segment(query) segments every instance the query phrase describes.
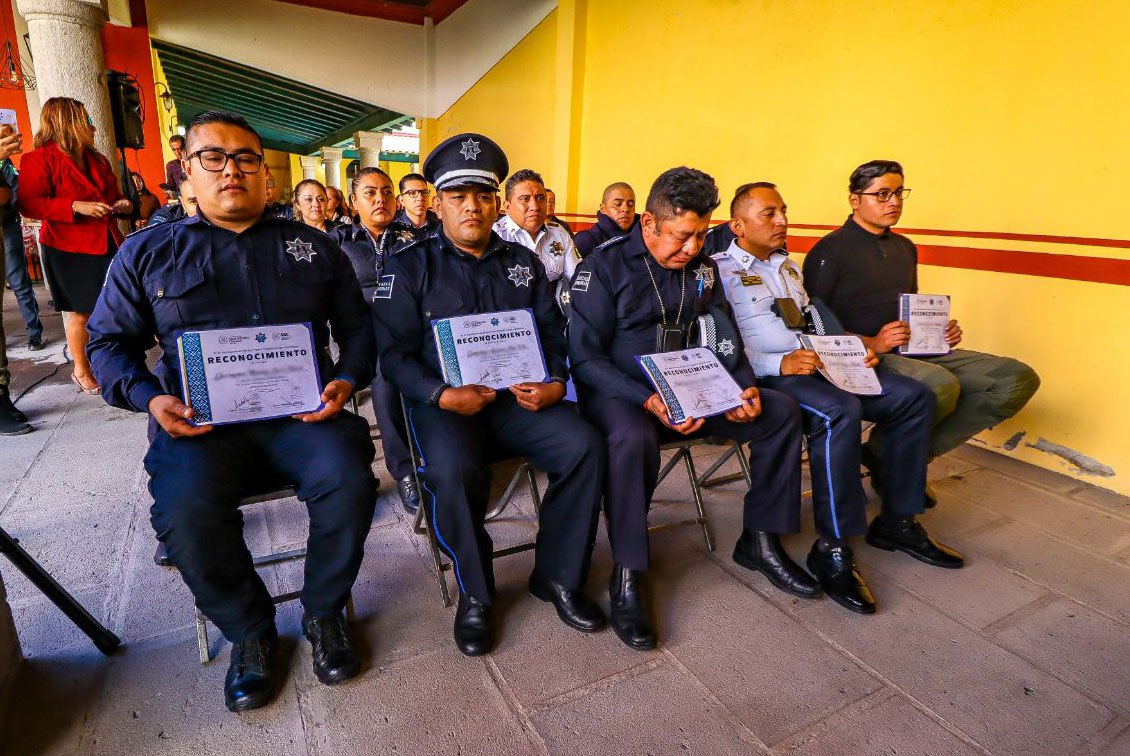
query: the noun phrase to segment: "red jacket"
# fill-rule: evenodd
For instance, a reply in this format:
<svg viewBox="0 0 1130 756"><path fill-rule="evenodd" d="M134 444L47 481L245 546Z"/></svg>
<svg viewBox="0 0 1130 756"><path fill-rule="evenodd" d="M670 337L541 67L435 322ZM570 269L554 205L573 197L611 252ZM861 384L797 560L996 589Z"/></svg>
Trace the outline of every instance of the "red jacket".
<svg viewBox="0 0 1130 756"><path fill-rule="evenodd" d="M108 253L107 235L112 234L115 243L120 245L123 239L115 217L111 214L101 219L73 215L71 207L73 201L100 201L110 205L124 198L109 161L95 150L87 150L87 163L92 177L87 177L69 156L52 142L25 155L21 159L18 198L18 208L23 216L43 221L40 237L41 243L68 252L101 255Z"/></svg>

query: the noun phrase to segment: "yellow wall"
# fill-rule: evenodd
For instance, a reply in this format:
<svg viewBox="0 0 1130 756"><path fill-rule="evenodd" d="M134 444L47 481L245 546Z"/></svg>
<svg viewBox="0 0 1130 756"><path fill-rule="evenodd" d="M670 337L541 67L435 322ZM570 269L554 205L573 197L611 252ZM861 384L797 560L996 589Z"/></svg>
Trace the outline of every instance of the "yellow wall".
<svg viewBox="0 0 1130 756"><path fill-rule="evenodd" d="M423 122L421 137L421 160L434 145L455 134L472 131L487 134L505 149L512 172L529 167L541 173L551 187L564 180L552 174L553 131L550 124L555 103L553 69L558 11L553 11L517 46L500 61L443 115Z"/></svg>
<svg viewBox="0 0 1130 756"><path fill-rule="evenodd" d="M578 188L564 210L592 214L605 184L622 179L634 184L642 202L652 179L667 167L686 163L714 174L726 200L739 183L767 179L780 184L795 224L840 224L847 215L846 182L852 167L879 156L903 161L912 193L902 223L908 228L986 231L1130 239L1125 135L1130 132L1130 56L1123 38L1130 25L1130 3L1099 0L1075 7L1052 0L956 0L946 3L842 3L835 0L796 0L786 3L721 0L634 0L616 3L563 0L552 14L439 119L425 124L424 149L461 130L480 130L496 139L510 155L512 167L562 165L561 141L552 139L554 95L542 86L569 57L556 49L558 20L570 13L582 18L581 92L557 91L556 97L578 97L580 134L572 137L577 176L546 176L550 184L567 180ZM920 273L921 291L951 293L970 348L1017 356L1035 367L1044 381L1038 396L1018 417L979 437L993 448L1018 431L1072 448L1114 469L1115 477L1086 476L1060 458L1020 445L1011 455L1130 495L1130 391L1125 387L1130 349L1130 287L923 265ZM1018 241L915 236L918 243L1130 259L1130 250Z"/></svg>

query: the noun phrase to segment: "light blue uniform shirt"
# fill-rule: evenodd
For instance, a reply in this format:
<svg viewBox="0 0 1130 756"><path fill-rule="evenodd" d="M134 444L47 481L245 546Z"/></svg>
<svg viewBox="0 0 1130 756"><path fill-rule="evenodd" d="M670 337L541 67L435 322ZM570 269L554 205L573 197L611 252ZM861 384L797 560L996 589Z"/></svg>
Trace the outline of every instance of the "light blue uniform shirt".
<svg viewBox="0 0 1130 756"><path fill-rule="evenodd" d="M727 249L712 256L718 266L725 294L733 309L737 326L743 340L745 352L758 376L779 376L782 357L801 348L796 332L786 327L782 319L771 311L775 298L792 297L801 309L809 304L809 300L804 288L800 268L789 258L784 250L775 250L765 262L741 249L735 241Z"/></svg>

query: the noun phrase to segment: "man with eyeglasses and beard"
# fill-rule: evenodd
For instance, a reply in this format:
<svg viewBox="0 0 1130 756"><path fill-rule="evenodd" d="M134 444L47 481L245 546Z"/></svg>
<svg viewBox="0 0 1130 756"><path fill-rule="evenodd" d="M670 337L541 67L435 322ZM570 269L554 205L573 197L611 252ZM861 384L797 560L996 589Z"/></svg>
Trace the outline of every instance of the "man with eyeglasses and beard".
<svg viewBox="0 0 1130 756"><path fill-rule="evenodd" d="M261 488L292 484L309 511L310 525L302 595L304 633L311 642L314 674L325 684L338 684L360 673L361 659L342 614L359 568L374 509L377 484L371 469L375 451L364 419L341 410L353 392L372 378L376 353L371 318L350 262L330 237L306 225L266 215L266 178L260 137L243 118L233 113L212 110L194 117L186 133L185 168L197 194L198 214L183 221L147 228L130 236L117 254L89 323L89 355L104 398L114 406L150 414L150 447L144 462L150 481L152 525L203 612L232 643L231 663L224 684L225 704L233 712L267 705L281 676L275 666L277 638L273 600L255 570L243 536L239 501L256 483ZM290 417L217 426L193 423L195 411L184 404L177 338L181 331L309 323L323 386L320 410ZM146 351L156 340L163 351L155 374L146 367ZM329 355L330 328L340 353L336 362Z"/></svg>
<svg viewBox="0 0 1130 756"><path fill-rule="evenodd" d="M909 189L904 186L904 170L897 161L875 160L858 166L849 178L849 200L852 213L843 226L818 241L804 260L803 274L808 295L825 301L848 331L860 335L865 345L880 356L880 366L886 371L916 379L932 389L937 400L928 455L930 459L957 448L978 433L1016 415L1040 387L1039 377L1031 367L1017 360L958 348L964 334L956 320L950 320L944 336L951 351L941 356L915 357L898 355L895 349L910 342L910 326L899 318L899 295L918 292L917 249L911 240L890 230L900 220ZM872 433L863 450L863 464L869 468L873 486L881 479L880 433ZM885 541L914 536L910 531L877 536ZM935 506L936 498L927 485L925 507Z"/></svg>

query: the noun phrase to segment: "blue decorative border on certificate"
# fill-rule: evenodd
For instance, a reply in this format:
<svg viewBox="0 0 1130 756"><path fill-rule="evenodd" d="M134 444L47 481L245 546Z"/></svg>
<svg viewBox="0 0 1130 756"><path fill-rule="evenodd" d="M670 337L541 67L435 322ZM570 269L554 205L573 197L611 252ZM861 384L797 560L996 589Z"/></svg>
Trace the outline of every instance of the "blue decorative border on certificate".
<svg viewBox="0 0 1130 756"><path fill-rule="evenodd" d="M196 424L212 422L211 406L205 373L199 332L186 332L181 337L182 362L185 378L185 391L186 403L196 411L193 419Z"/></svg>
<svg viewBox="0 0 1130 756"><path fill-rule="evenodd" d="M454 343L450 320L443 319L434 321L435 334L440 355L444 381L454 387L461 387L463 382Z"/></svg>
<svg viewBox="0 0 1130 756"><path fill-rule="evenodd" d="M672 389L664 377L661 371L650 356L637 358L646 373L659 392L664 402L671 412L671 419L675 424L682 423L686 418L682 408Z"/></svg>

